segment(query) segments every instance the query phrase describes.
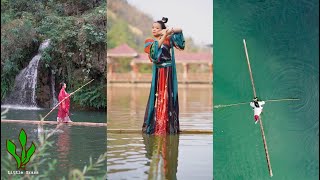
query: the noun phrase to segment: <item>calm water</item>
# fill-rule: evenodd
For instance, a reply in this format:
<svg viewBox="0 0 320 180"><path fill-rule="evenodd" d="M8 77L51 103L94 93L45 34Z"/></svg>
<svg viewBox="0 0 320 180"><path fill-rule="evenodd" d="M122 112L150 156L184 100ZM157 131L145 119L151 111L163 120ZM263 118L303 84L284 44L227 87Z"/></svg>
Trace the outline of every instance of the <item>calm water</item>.
<svg viewBox="0 0 320 180"><path fill-rule="evenodd" d="M208 179L213 179L213 157L212 135L184 135L150 136L139 134L120 134L108 133L107 144L107 175L109 180L118 179ZM113 129L119 128L126 129L140 129L142 125L147 101L149 93L149 87L130 87L126 88L112 87L108 87L108 109L107 114L108 128ZM180 121L181 129L207 129L212 130L212 89L210 86L203 88L179 88Z"/></svg>
<svg viewBox="0 0 320 180"><path fill-rule="evenodd" d="M149 92L150 91L149 87L133 87L108 87L107 91L107 95L108 107L107 114L108 128L115 129L119 128L126 129L141 129L145 112L146 105L148 100ZM178 93L179 97L179 101L180 123L181 129L208 129L212 130L212 87L208 86L208 87L195 88L180 87Z"/></svg>
<svg viewBox="0 0 320 180"><path fill-rule="evenodd" d="M274 0L266 1L248 1L214 1L214 105L221 104L227 104L250 101L253 97L252 89L245 56L242 39L245 38L251 63L257 94L261 99L300 98L300 101L272 102L265 104L262 117L273 173L272 179L319 179L319 79L319 31L318 27L319 11L319 1L278 1ZM243 105L227 108L214 109L214 176L215 180L234 179L270 179L262 140L259 125L254 124L252 108L248 105Z"/></svg>
<svg viewBox="0 0 320 180"><path fill-rule="evenodd" d="M106 114L105 112L97 111L83 111L75 110L71 109L70 111L71 115L70 114L70 119L75 122L86 122L105 123L106 121ZM43 109L33 110L13 109L9 109L9 111L6 115L6 119L29 120L40 120L40 114L43 118L47 113L49 113L51 109ZM47 116L45 120L50 121L56 121L58 111L59 110L55 109ZM1 107L1 111L5 110Z"/></svg>
<svg viewBox="0 0 320 180"><path fill-rule="evenodd" d="M212 180L213 176L212 161L213 150L212 141L212 135L179 135L157 136L150 136L138 134L108 134L107 147L107 176L109 180L118 179L135 179L139 180L144 179L168 179L172 180L177 179L191 179Z"/></svg>
<svg viewBox="0 0 320 180"><path fill-rule="evenodd" d="M48 140L53 142L52 147L49 147L46 153L49 153L47 160L50 162L55 159L58 161L54 171L48 176L51 179L61 179L63 176L68 177L69 172L74 169L78 169L83 170L84 166L89 164L89 162L91 156L94 163L100 155L106 152L107 145L106 142L107 136L105 127L95 127L71 126L66 124L58 128L57 132ZM17 144L18 142L18 136L21 128L24 128L28 137L28 141L27 146L29 147L32 141L39 143L39 135L44 131L50 132L58 126L56 125L45 125L41 127L37 125L28 124L1 123L1 157L7 156L8 154L5 148L5 140L10 139ZM95 112L73 111L69 111L74 114L71 117L73 121L82 122L105 122L106 120L105 112ZM24 119L28 120L37 119L39 113L45 114L51 110L10 110L7 115L7 119ZM107 168L106 160L97 172L88 173L91 175L102 178L106 174ZM48 169L47 165L39 168L39 175L43 175L44 171ZM7 180L7 172L3 172L1 177ZM52 117L48 117L49 120L53 120L57 113L53 113ZM14 166L11 170L15 170Z"/></svg>

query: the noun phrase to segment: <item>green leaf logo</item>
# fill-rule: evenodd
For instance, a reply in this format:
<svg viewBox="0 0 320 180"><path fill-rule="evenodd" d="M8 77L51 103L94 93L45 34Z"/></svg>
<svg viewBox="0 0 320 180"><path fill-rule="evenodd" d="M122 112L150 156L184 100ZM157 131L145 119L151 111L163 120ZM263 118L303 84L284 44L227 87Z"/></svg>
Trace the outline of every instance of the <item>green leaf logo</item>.
<svg viewBox="0 0 320 180"><path fill-rule="evenodd" d="M30 160L36 149L35 144L32 142L31 146L27 149L26 147L27 141L27 136L24 130L25 129L21 129L19 136L19 141L22 148L21 152L21 156L18 155L16 151L16 146L11 140L7 140L6 142L6 146L7 150L15 159L17 164L17 168L25 170L26 166L25 168L26 165Z"/></svg>

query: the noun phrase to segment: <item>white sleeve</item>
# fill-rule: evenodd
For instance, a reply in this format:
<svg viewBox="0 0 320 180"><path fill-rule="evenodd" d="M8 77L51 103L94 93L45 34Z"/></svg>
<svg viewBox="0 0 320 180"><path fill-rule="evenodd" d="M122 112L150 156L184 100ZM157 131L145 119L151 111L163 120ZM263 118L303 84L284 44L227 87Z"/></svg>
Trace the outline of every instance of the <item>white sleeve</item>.
<svg viewBox="0 0 320 180"><path fill-rule="evenodd" d="M250 102L250 106L254 108L255 107L253 102Z"/></svg>
<svg viewBox="0 0 320 180"><path fill-rule="evenodd" d="M265 101L261 101L260 100L259 105L264 105L265 103Z"/></svg>

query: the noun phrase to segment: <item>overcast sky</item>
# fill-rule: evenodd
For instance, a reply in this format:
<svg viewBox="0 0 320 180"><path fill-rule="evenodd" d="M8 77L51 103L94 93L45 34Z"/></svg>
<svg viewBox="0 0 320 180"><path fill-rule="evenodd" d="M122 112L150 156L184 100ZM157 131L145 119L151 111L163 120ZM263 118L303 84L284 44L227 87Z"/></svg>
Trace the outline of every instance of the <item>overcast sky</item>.
<svg viewBox="0 0 320 180"><path fill-rule="evenodd" d="M167 26L172 27L182 27L185 37L192 37L195 42L200 45L213 44L213 0L127 0L128 3L136 7L140 10L149 15L155 20L160 20L164 17L168 17L168 21ZM151 30L151 25L150 26L150 32Z"/></svg>

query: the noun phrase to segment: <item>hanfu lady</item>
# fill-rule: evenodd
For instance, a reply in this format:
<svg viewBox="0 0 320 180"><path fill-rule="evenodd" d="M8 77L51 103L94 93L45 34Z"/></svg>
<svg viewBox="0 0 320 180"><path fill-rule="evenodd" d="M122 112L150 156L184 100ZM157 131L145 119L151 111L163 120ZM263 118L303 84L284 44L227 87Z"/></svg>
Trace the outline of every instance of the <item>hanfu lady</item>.
<svg viewBox="0 0 320 180"><path fill-rule="evenodd" d="M174 134L179 133L180 129L179 124L179 113L178 90L178 86L176 69L174 51L174 47L180 50L184 50L185 43L181 28L167 28L165 25L169 18L162 18L162 20L154 22L152 26L152 33L154 37L146 39L144 50L148 55L151 62L153 63L151 88L144 118L144 122L142 127L142 131L147 134Z"/></svg>

